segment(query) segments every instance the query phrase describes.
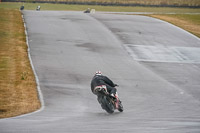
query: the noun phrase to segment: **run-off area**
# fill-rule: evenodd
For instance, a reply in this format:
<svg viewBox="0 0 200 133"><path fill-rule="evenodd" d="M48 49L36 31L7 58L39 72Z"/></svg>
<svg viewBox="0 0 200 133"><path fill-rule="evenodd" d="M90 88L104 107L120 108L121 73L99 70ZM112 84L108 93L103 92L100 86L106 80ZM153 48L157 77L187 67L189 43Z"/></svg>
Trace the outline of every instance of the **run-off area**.
<svg viewBox="0 0 200 133"><path fill-rule="evenodd" d="M158 46L153 46L147 45L149 46L141 45L136 45L128 44L125 46L130 55L132 56L134 60L140 61L159 62L184 63L200 63L200 48L198 47L176 47Z"/></svg>

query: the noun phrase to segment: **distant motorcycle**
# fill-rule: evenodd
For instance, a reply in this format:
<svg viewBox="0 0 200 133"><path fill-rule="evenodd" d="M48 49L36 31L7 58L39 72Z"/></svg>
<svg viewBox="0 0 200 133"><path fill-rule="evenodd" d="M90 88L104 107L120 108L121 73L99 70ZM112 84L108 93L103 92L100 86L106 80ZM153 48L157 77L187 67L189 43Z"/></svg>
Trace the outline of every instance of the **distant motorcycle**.
<svg viewBox="0 0 200 133"><path fill-rule="evenodd" d="M20 10L24 10L24 5L20 7Z"/></svg>
<svg viewBox="0 0 200 133"><path fill-rule="evenodd" d="M90 13L90 8L88 8L88 9L83 12L85 13Z"/></svg>
<svg viewBox="0 0 200 133"><path fill-rule="evenodd" d="M115 111L116 109L121 112L123 112L123 106L120 100L119 99L112 96L110 96L110 94L105 90L107 89L99 89L98 91L99 93L98 100L101 105L102 109L103 109L110 114L114 113L114 109Z"/></svg>
<svg viewBox="0 0 200 133"><path fill-rule="evenodd" d="M36 11L40 11L40 6L37 6Z"/></svg>

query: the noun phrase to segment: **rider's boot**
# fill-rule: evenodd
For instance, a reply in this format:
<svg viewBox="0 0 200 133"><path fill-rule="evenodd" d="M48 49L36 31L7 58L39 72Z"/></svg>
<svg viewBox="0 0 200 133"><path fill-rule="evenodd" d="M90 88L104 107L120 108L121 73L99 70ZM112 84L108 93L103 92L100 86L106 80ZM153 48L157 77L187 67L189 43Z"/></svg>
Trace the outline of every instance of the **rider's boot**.
<svg viewBox="0 0 200 133"><path fill-rule="evenodd" d="M119 103L120 101L118 97L118 93L116 92L114 95L113 93L111 94L110 95L115 98L115 108L118 109L119 109Z"/></svg>
<svg viewBox="0 0 200 133"><path fill-rule="evenodd" d="M119 110L121 112L123 112L123 106L121 101L118 96L118 95L117 91L116 94L111 94L111 96L115 97L115 108Z"/></svg>

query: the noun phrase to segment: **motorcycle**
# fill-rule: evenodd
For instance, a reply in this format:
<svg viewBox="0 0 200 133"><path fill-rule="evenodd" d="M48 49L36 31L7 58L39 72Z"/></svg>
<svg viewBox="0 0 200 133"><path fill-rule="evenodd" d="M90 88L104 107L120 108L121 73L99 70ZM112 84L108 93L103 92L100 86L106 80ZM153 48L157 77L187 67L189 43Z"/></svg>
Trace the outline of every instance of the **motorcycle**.
<svg viewBox="0 0 200 133"><path fill-rule="evenodd" d="M36 11L40 11L40 6L37 6Z"/></svg>
<svg viewBox="0 0 200 133"><path fill-rule="evenodd" d="M119 99L119 98L114 97L110 95L107 91L107 89L104 89L100 88L98 92L99 92L98 99L98 101L101 105L102 109L104 109L107 113L111 114L115 112L113 111L116 110L116 109L121 112L123 112L123 106L120 100Z"/></svg>
<svg viewBox="0 0 200 133"><path fill-rule="evenodd" d="M88 9L83 12L85 13L90 13L90 8L88 8Z"/></svg>
<svg viewBox="0 0 200 133"><path fill-rule="evenodd" d="M24 5L20 7L20 10L24 10Z"/></svg>

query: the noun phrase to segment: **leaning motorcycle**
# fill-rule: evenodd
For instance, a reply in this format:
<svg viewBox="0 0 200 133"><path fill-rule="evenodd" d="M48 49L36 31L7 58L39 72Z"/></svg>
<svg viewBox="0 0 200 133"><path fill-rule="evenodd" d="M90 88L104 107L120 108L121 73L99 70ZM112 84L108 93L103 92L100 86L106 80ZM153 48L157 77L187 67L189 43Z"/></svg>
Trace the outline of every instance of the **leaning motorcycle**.
<svg viewBox="0 0 200 133"><path fill-rule="evenodd" d="M102 89L101 87L98 91L98 101L101 105L102 109L103 109L110 114L114 113L114 109L115 111L116 109L121 112L123 112L123 106L120 100L118 99L120 98L116 98L112 96L110 96L110 95L107 91L107 89Z"/></svg>

